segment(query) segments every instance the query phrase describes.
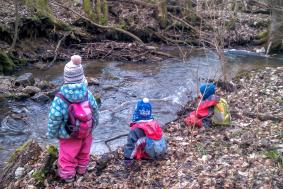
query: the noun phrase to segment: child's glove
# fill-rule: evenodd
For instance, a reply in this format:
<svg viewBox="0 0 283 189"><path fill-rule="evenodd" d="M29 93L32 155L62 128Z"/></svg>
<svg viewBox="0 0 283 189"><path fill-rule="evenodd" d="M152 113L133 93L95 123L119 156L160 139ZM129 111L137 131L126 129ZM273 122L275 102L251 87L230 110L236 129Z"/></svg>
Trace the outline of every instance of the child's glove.
<svg viewBox="0 0 283 189"><path fill-rule="evenodd" d="M125 159L124 162L125 167L131 167L129 166L133 165L134 161L133 159Z"/></svg>

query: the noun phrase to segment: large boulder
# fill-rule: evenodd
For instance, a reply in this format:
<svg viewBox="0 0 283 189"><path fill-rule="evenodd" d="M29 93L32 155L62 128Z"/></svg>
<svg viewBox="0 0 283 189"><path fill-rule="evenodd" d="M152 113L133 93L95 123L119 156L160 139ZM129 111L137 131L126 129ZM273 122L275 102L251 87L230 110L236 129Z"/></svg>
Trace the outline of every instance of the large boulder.
<svg viewBox="0 0 283 189"><path fill-rule="evenodd" d="M27 87L25 86L30 86L34 85L35 81L32 73L26 73L16 78L15 83L16 86L22 86Z"/></svg>

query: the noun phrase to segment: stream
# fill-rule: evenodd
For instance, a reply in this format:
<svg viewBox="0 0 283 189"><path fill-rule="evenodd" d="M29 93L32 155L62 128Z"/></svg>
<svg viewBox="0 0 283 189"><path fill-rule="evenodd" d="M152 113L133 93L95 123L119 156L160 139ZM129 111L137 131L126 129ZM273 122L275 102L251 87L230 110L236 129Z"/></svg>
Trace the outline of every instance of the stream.
<svg viewBox="0 0 283 189"><path fill-rule="evenodd" d="M176 113L188 100L196 95L196 87L198 83L203 82L208 79L216 79L222 76L222 72L221 65L217 56L213 51L204 52L202 51L195 51L187 60L175 59L170 59L162 62L148 63L136 63L108 62L93 60L83 62L86 76L97 78L100 83L99 90L101 94L102 103L100 109L100 123L96 129L91 152L97 154L102 154L108 151L104 141L119 135L128 133L129 129L129 124L136 101L141 98L147 97L151 100L153 108L153 115L162 125L173 120L177 117ZM46 138L48 113L50 104L43 104L37 103L31 100L27 100L23 102L10 101L5 103L0 102L0 119L1 123L0 132L0 168L2 167L9 154L19 146L29 139L35 139L43 146L47 144L57 144L57 140L50 140ZM283 66L283 56L264 57L242 52L237 53L230 51L226 51L227 63L224 67L229 79L242 71L258 69L268 66ZM58 85L62 84L63 80L63 75L64 63L55 65L46 71L42 71L34 68L27 68L18 74L29 72L33 73L34 77L50 81ZM109 143L112 151L126 142L126 137L122 137ZM26 119L16 121L9 116L12 113L20 113L26 115ZM199 82L197 78L201 78Z"/></svg>

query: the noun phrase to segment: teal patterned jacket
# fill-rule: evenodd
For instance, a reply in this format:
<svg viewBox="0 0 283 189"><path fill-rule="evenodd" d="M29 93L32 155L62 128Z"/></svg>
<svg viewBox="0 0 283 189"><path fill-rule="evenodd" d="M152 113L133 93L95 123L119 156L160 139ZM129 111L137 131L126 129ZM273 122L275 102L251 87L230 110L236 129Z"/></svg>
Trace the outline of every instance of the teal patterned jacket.
<svg viewBox="0 0 283 189"><path fill-rule="evenodd" d="M55 97L51 105L49 113L48 126L48 138L60 138L58 139L65 138L63 139L70 138L70 137L66 130L65 129L65 125L67 121L68 117L68 106L66 102L65 102L60 98L56 96ZM84 83L76 83L72 84L67 84L63 85L60 89L60 93L64 95L65 98L72 102L76 102L83 101L85 98L87 91L88 91L88 99L93 110L93 114L94 126L97 126L99 117L97 103L91 92L87 90L87 85Z"/></svg>

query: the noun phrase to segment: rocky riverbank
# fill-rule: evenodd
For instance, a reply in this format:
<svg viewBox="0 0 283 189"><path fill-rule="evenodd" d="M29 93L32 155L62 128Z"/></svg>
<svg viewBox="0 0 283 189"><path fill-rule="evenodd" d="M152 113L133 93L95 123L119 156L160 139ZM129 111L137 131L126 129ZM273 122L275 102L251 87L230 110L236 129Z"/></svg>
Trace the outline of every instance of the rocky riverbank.
<svg viewBox="0 0 283 189"><path fill-rule="evenodd" d="M123 153L121 148L114 152L103 156L93 156L90 164L89 171L84 177L78 177L74 183L68 184L61 183L55 175L54 167L50 165L48 171L41 175L38 170L42 170L48 162L46 156L50 151L46 150L42 151L36 144L30 143L31 149L26 148L23 154L31 156L28 150L33 150L41 153L33 153L31 159L23 159L20 150L12 157L16 163L11 162L4 171L5 175L10 175L9 180L1 174L1 183L12 188L35 188L39 186L49 188L165 188L283 188L283 145L282 141L283 117L282 113L283 107L283 67L277 68L268 68L239 75L230 83L218 82L219 94L228 100L230 107L233 121L231 126L211 128L197 134L194 130L185 127L182 121L184 117L194 106L191 102L180 112L179 119L167 124L164 130L168 143L168 154L164 160L153 162L145 161L135 162L135 166L131 169L125 169L123 165ZM19 162L15 160L16 156Z"/></svg>

